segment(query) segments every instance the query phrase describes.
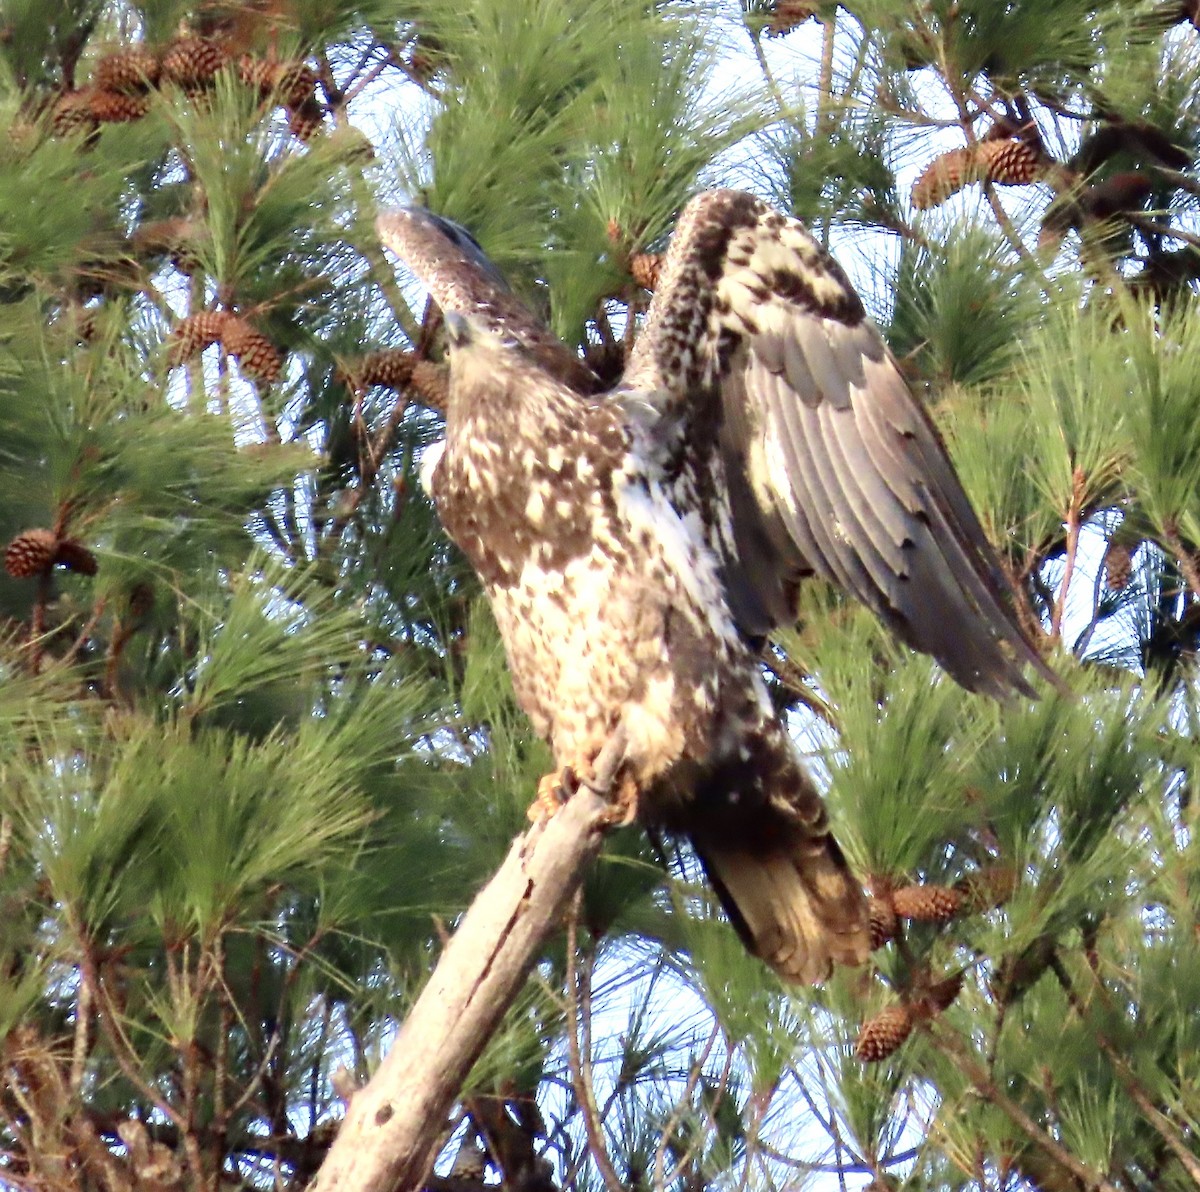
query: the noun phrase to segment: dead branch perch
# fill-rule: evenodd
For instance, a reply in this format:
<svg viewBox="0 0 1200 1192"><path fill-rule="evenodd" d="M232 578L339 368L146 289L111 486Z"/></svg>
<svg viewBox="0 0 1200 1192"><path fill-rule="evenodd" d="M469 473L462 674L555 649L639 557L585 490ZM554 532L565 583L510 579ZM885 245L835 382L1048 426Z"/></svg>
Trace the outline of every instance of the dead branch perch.
<svg viewBox="0 0 1200 1192"><path fill-rule="evenodd" d="M442 1127L468 1073L521 988L547 937L559 926L570 899L598 854L612 817L605 797L624 755L625 737L618 731L596 761L595 791L584 785L548 823L538 823L515 841L503 865L472 903L404 1024L392 1049L368 1084L352 1096L345 1120L311 1188L311 1192L406 1192L419 1187L430 1169Z"/></svg>

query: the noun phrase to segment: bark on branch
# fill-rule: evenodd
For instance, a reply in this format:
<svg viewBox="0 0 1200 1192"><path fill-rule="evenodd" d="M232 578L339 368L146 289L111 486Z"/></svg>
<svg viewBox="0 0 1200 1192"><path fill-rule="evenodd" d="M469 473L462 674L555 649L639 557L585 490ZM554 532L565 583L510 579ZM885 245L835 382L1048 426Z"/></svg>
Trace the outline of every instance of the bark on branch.
<svg viewBox="0 0 1200 1192"><path fill-rule="evenodd" d="M352 1096L343 1125L311 1187L311 1192L406 1192L421 1186L434 1159L440 1130L470 1070L522 986L547 937L559 926L571 898L602 847L603 835L614 819L604 797L624 756L624 739L618 732L597 760L594 790L584 785L550 821L537 824L515 841L503 865L475 899L406 1020L391 1051L368 1084Z"/></svg>

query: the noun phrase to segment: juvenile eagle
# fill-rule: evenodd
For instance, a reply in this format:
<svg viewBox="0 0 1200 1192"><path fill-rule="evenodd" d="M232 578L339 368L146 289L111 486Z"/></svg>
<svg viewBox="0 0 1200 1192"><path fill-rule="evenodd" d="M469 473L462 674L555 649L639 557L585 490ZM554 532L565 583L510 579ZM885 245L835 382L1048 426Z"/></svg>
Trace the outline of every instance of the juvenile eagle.
<svg viewBox="0 0 1200 1192"><path fill-rule="evenodd" d="M423 479L447 531L477 569L492 603L521 705L553 750L560 776L587 777L600 750L620 727L625 746L620 780L644 824L689 839L747 948L788 980L819 981L834 963L861 963L869 950L864 897L829 829L822 799L795 756L769 700L758 660L764 634L794 619L798 580L815 573L834 581L866 603L902 641L934 656L963 687L997 695L1028 690L1020 667L1046 669L1010 612L997 563L935 431L842 270L800 224L747 193L718 189L693 198L680 218L643 328L617 387L599 394L589 370L516 298L470 236L455 224L419 209L394 210L379 220L381 240L418 276L445 314L451 368L445 439L424 460Z"/></svg>

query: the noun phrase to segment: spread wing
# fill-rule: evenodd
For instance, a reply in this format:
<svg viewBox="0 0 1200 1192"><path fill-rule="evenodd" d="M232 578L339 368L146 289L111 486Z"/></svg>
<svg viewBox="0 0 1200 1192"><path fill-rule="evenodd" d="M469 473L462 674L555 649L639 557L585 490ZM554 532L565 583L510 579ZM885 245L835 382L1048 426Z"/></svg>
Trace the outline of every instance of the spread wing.
<svg viewBox="0 0 1200 1192"><path fill-rule="evenodd" d="M934 656L963 687L1003 695L1015 690L1030 693L1020 671L1026 663L1053 678L1013 617L1006 583L932 422L914 396L844 273L797 221L782 215L751 195L726 190L702 193L683 212L646 323L627 370L625 384L676 410L674 419L715 419L727 475L735 549L726 566L730 601L743 631L756 634L793 619L795 586L800 576L815 571L857 596L908 645Z"/></svg>
<svg viewBox="0 0 1200 1192"><path fill-rule="evenodd" d="M596 389L596 378L576 354L569 350L509 287L503 276L485 254L476 240L460 225L417 206L390 210L379 216L376 226L381 242L407 265L424 285L443 312L470 315L493 330L520 341L549 373L578 391L588 393Z"/></svg>

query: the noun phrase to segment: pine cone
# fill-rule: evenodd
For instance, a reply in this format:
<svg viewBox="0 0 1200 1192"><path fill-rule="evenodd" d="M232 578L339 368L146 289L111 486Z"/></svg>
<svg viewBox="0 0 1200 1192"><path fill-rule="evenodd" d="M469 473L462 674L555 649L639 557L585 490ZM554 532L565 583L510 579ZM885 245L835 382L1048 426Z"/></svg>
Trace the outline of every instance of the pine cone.
<svg viewBox="0 0 1200 1192"><path fill-rule="evenodd" d="M1125 171L1114 174L1102 182L1088 187L1079 196L1078 203L1080 210L1087 216L1096 220L1106 220L1120 214L1140 210L1152 192L1153 184L1147 176L1137 171Z"/></svg>
<svg viewBox="0 0 1200 1192"><path fill-rule="evenodd" d="M636 253L631 255L629 262L629 272L635 282L647 290L655 290L659 280L662 263L662 254L652 253Z"/></svg>
<svg viewBox="0 0 1200 1192"><path fill-rule="evenodd" d="M9 575L15 578L27 578L48 572L53 566L59 543L58 537L49 529L35 528L24 531L12 539L6 548L4 556L4 566Z"/></svg>
<svg viewBox="0 0 1200 1192"><path fill-rule="evenodd" d="M903 886L895 890L892 897L894 910L898 916L922 922L945 923L960 913L963 902L963 894L955 888L932 884Z"/></svg>
<svg viewBox="0 0 1200 1192"><path fill-rule="evenodd" d="M910 198L915 209L926 209L940 204L972 182L985 180L1006 185L1028 184L1040 176L1043 166L1042 159L1036 148L1023 140L1008 138L982 141L975 145L961 147L940 155L929 164L914 183Z"/></svg>
<svg viewBox="0 0 1200 1192"><path fill-rule="evenodd" d="M96 121L91 111L91 92L87 90L64 92L56 101L52 110L51 127L55 135L64 136L81 129L94 129Z"/></svg>
<svg viewBox="0 0 1200 1192"><path fill-rule="evenodd" d="M1007 185L1022 185L1035 181L1041 172L1042 160L1037 150L1027 142L1019 139L989 140L980 143L976 148L977 157L990 181Z"/></svg>
<svg viewBox="0 0 1200 1192"><path fill-rule="evenodd" d="M408 385L413 375L415 361L412 352L397 349L374 352L364 357L355 369L355 378L364 386L379 385L401 390Z"/></svg>
<svg viewBox="0 0 1200 1192"><path fill-rule="evenodd" d="M772 37L785 35L817 14L817 5L810 3L806 3L801 0L777 0L772 7L770 20L766 28L767 35Z"/></svg>
<svg viewBox="0 0 1200 1192"><path fill-rule="evenodd" d="M238 60L238 76L243 85L254 88L264 95L271 91L273 84L273 79L276 63L245 52Z"/></svg>
<svg viewBox="0 0 1200 1192"><path fill-rule="evenodd" d="M315 96L318 79L315 71L303 61L276 62L272 75L272 89L278 93L288 108L299 108Z"/></svg>
<svg viewBox="0 0 1200 1192"><path fill-rule="evenodd" d="M963 984L963 974L961 971L937 983L929 988L924 1000L924 1012L927 1017L932 1017L945 1011L956 999L961 991Z"/></svg>
<svg viewBox="0 0 1200 1192"><path fill-rule="evenodd" d="M448 403L449 375L447 367L427 360L418 360L413 367L411 383L413 389L425 405L438 410L445 410Z"/></svg>
<svg viewBox="0 0 1200 1192"><path fill-rule="evenodd" d="M301 105L287 108L289 131L301 141L308 142L323 126L324 110L315 98L311 97Z"/></svg>
<svg viewBox="0 0 1200 1192"><path fill-rule="evenodd" d="M461 1144L449 1172L450 1176L466 1180L482 1181L485 1173L486 1155L475 1137L466 1137Z"/></svg>
<svg viewBox="0 0 1200 1192"><path fill-rule="evenodd" d="M896 937L898 925L897 915L890 898L870 897L868 903L870 947L872 951L878 949Z"/></svg>
<svg viewBox="0 0 1200 1192"><path fill-rule="evenodd" d="M415 80L423 83L432 78L446 61L446 57L441 45L436 39L428 34L418 34L411 42L408 55L408 68Z"/></svg>
<svg viewBox="0 0 1200 1192"><path fill-rule="evenodd" d="M997 865L983 868L956 883L954 889L963 896L961 913L966 914L982 913L999 907L1011 898L1018 885L1018 874L1011 866Z"/></svg>
<svg viewBox="0 0 1200 1192"><path fill-rule="evenodd" d="M866 1022L861 1029L855 1045L855 1053L858 1059L864 1062L878 1062L892 1055L908 1037L912 1030L914 1018L911 1009L903 1004L887 1008Z"/></svg>
<svg viewBox="0 0 1200 1192"><path fill-rule="evenodd" d="M910 200L914 208L922 210L939 205L973 180L973 155L968 148L962 147L942 154L929 163L914 183L910 195Z"/></svg>
<svg viewBox="0 0 1200 1192"><path fill-rule="evenodd" d="M150 97L146 94L134 94L97 89L91 92L89 106L93 118L100 123L125 123L145 117L150 108Z"/></svg>
<svg viewBox="0 0 1200 1192"><path fill-rule="evenodd" d="M128 609L130 616L136 619L140 619L148 615L154 608L155 596L153 587L149 582L140 581L131 588L128 599Z"/></svg>
<svg viewBox="0 0 1200 1192"><path fill-rule="evenodd" d="M1106 584L1111 591L1117 592L1124 591L1131 579L1133 562L1133 544L1115 537L1109 543L1103 558L1103 564L1106 574Z"/></svg>
<svg viewBox="0 0 1200 1192"><path fill-rule="evenodd" d="M156 84L159 76L159 63L157 57L146 48L120 50L101 58L97 62L92 81L94 86L99 90L134 94L143 92Z"/></svg>
<svg viewBox="0 0 1200 1192"><path fill-rule="evenodd" d="M211 39L193 36L183 36L169 45L163 55L161 65L161 77L163 82L175 84L186 92L195 92L209 87L215 75L226 63L227 55L221 44Z"/></svg>
<svg viewBox="0 0 1200 1192"><path fill-rule="evenodd" d="M243 54L238 61L238 74L242 83L256 89L264 98L273 94L278 95L280 102L289 107L298 107L314 96L318 79L314 70L301 60L279 61L258 58L250 54Z"/></svg>
<svg viewBox="0 0 1200 1192"><path fill-rule="evenodd" d="M79 312L76 323L76 333L81 343L91 343L95 341L98 332L97 323L97 310L89 308L84 308Z"/></svg>
<svg viewBox="0 0 1200 1192"><path fill-rule="evenodd" d="M221 340L227 323L232 317L229 312L208 310L184 318L174 331L167 361L174 366L184 362L213 343Z"/></svg>
<svg viewBox="0 0 1200 1192"><path fill-rule="evenodd" d="M62 539L58 544L52 563L64 566L68 569L87 576L92 576L96 574L98 566L95 556L84 544L75 539Z"/></svg>
<svg viewBox="0 0 1200 1192"><path fill-rule="evenodd" d="M270 340L240 316L231 315L223 327L221 341L226 351L237 359L240 368L247 377L269 384L278 379L282 369L282 357Z"/></svg>

